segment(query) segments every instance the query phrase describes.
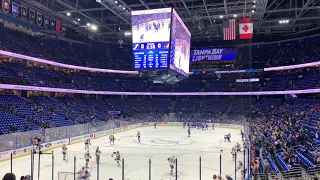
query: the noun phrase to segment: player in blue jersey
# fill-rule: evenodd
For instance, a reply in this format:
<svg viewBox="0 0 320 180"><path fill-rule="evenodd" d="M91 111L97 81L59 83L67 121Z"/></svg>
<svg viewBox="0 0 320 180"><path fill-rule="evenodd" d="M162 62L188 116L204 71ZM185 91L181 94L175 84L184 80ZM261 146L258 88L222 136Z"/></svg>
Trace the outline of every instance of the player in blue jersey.
<svg viewBox="0 0 320 180"><path fill-rule="evenodd" d="M243 142L244 140L244 134L241 129L241 136Z"/></svg>
<svg viewBox="0 0 320 180"><path fill-rule="evenodd" d="M191 133L190 127L189 126L187 133L188 131L188 137L190 137Z"/></svg>

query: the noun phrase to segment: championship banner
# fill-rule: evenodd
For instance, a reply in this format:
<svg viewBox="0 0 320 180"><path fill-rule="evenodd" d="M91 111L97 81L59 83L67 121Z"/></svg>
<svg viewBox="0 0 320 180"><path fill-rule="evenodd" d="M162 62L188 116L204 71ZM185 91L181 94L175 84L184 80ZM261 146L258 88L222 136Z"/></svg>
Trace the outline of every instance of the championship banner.
<svg viewBox="0 0 320 180"><path fill-rule="evenodd" d="M2 0L2 8L5 13L9 13L10 9L10 0Z"/></svg>
<svg viewBox="0 0 320 180"><path fill-rule="evenodd" d="M20 6L21 5L15 2L12 2L12 13L16 18L20 13L19 8Z"/></svg>
<svg viewBox="0 0 320 180"><path fill-rule="evenodd" d="M231 60L235 60L236 56L236 52L237 52L236 48L218 48L212 47L214 48L207 48L195 49L191 50L190 60L191 62L198 61L210 61Z"/></svg>
<svg viewBox="0 0 320 180"><path fill-rule="evenodd" d="M50 23L50 28L51 30L55 30L56 29L55 25L56 25L54 20L51 20Z"/></svg>
<svg viewBox="0 0 320 180"><path fill-rule="evenodd" d="M56 32L61 33L61 22L57 21L56 22Z"/></svg>
<svg viewBox="0 0 320 180"><path fill-rule="evenodd" d="M37 23L40 27L42 24L42 17L43 15L41 13L37 12Z"/></svg>
<svg viewBox="0 0 320 180"><path fill-rule="evenodd" d="M45 16L44 17L44 26L45 28L49 28L50 24L50 22L49 17Z"/></svg>
<svg viewBox="0 0 320 180"><path fill-rule="evenodd" d="M67 29L66 25L62 25L62 29L61 32L64 36L66 33L66 27Z"/></svg>
<svg viewBox="0 0 320 180"><path fill-rule="evenodd" d="M27 12L28 12L26 7L21 6L21 15L24 20L27 20L28 15Z"/></svg>
<svg viewBox="0 0 320 180"><path fill-rule="evenodd" d="M32 23L36 22L35 21L35 11L31 9L29 9L29 21Z"/></svg>

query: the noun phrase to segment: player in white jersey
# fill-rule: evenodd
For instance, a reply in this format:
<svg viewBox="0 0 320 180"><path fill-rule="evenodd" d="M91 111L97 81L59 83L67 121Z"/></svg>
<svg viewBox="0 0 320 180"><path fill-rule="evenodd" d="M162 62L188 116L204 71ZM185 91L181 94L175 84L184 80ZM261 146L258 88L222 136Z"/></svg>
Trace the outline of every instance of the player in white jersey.
<svg viewBox="0 0 320 180"><path fill-rule="evenodd" d="M115 152L112 152L114 153L110 156L113 157L115 161L116 161L118 166L120 166L120 161L121 159L119 151Z"/></svg>
<svg viewBox="0 0 320 180"><path fill-rule="evenodd" d="M89 149L89 145L91 145L90 139L87 139L85 142L85 148L86 150Z"/></svg>
<svg viewBox="0 0 320 180"><path fill-rule="evenodd" d="M62 148L63 160L66 161L66 158L67 148L65 144L63 144Z"/></svg>
<svg viewBox="0 0 320 180"><path fill-rule="evenodd" d="M89 150L88 149L84 156L86 161L86 168L89 168L88 165L91 158Z"/></svg>
<svg viewBox="0 0 320 180"><path fill-rule="evenodd" d="M99 165L100 164L100 160L101 150L100 152L99 147L97 147L96 150L95 154L96 156L96 161Z"/></svg>
<svg viewBox="0 0 320 180"><path fill-rule="evenodd" d="M241 148L240 143L237 143L236 148L237 151L240 152L241 152Z"/></svg>
<svg viewBox="0 0 320 180"><path fill-rule="evenodd" d="M170 157L166 160L169 162L170 168L170 175L171 175L175 174L173 173L175 166L176 160L175 156L171 156L173 157Z"/></svg>
<svg viewBox="0 0 320 180"><path fill-rule="evenodd" d="M90 172L89 172L84 168L86 167L82 167L82 170L78 171L79 176L78 180L89 180L90 175L91 176Z"/></svg>
<svg viewBox="0 0 320 180"><path fill-rule="evenodd" d="M235 158L236 151L236 147L232 147L232 149L231 153L233 158Z"/></svg>
<svg viewBox="0 0 320 180"><path fill-rule="evenodd" d="M115 138L114 135L110 135L109 138L110 142L110 146L112 143L114 145Z"/></svg>
<svg viewBox="0 0 320 180"><path fill-rule="evenodd" d="M136 137L138 137L138 141L141 142L140 139L141 135L140 131L138 131Z"/></svg>

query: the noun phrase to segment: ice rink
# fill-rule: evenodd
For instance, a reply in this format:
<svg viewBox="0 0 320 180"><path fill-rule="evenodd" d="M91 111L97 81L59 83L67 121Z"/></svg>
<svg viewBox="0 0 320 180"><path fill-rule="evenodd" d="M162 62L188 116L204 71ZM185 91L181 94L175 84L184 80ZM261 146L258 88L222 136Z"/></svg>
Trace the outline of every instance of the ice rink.
<svg viewBox="0 0 320 180"><path fill-rule="evenodd" d="M158 31L154 30L153 25L152 25L153 21L149 22L146 23L152 26L152 27L153 28L147 31L146 30L146 24L140 25L140 27L138 29L137 26L132 27L133 43L153 42L169 42L170 40L170 28L168 28L170 23L170 19L164 19L163 22L164 22L164 26L162 26L162 22L160 28ZM143 40L140 39L141 35L145 35L144 36ZM158 21L154 21L154 22L158 23Z"/></svg>
<svg viewBox="0 0 320 180"><path fill-rule="evenodd" d="M176 179L170 175L170 168L167 159L170 156L176 156L178 164L177 169L178 179L189 180L199 179L200 167L199 157L201 156L201 175L203 180L207 180L212 179L213 174L219 174L219 162L220 150L223 150L222 157L222 174L234 177L235 169L235 164L231 154L231 148L238 142L242 145L240 133L240 130L225 128L216 128L203 131L195 128L191 129L191 137L187 138L187 130L179 126L174 127L170 126L160 126L155 129L152 127L147 127L125 131L115 134L115 145L110 145L108 136L91 140L90 152L92 156L88 171L91 172L91 180L97 179L97 167L94 154L95 150L94 146L99 146L102 153L99 169L99 179L106 180L109 178L116 180L122 180L122 168L124 169L125 180L145 180L149 179L149 159L151 159L151 180L171 180ZM42 155L40 166L40 180L52 180L52 164L54 165L54 180L69 180L73 179L74 165L74 156L76 156L76 171L80 170L85 164L84 155L85 151L83 142L68 146L68 161L67 163L62 160L61 148L54 149L54 162L52 163L52 154ZM23 175L31 174L31 165L30 156L25 156L19 158L13 159L13 173L16 173L18 179ZM114 151L119 151L124 161L124 167L119 167L111 156ZM0 162L0 178L7 172L10 172L10 161ZM38 180L38 157L35 157L34 180ZM224 142L223 138L226 133L231 133L232 138L230 143ZM138 142L136 136L137 130L141 131L141 143ZM243 161L243 151L237 155L237 161ZM241 174L239 169L236 179L241 179ZM59 172L68 172L62 173L58 176Z"/></svg>

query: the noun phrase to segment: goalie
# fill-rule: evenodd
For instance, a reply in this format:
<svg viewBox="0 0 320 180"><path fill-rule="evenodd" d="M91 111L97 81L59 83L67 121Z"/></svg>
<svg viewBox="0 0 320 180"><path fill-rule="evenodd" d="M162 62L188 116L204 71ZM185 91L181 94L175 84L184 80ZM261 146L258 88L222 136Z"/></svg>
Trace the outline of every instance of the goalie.
<svg viewBox="0 0 320 180"><path fill-rule="evenodd" d="M78 175L78 180L89 180L90 175L91 176L90 172L89 172L84 168L86 167L82 167L82 168L83 169L78 172L79 176Z"/></svg>

